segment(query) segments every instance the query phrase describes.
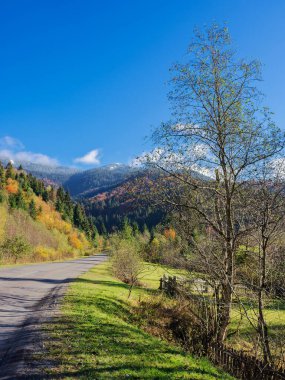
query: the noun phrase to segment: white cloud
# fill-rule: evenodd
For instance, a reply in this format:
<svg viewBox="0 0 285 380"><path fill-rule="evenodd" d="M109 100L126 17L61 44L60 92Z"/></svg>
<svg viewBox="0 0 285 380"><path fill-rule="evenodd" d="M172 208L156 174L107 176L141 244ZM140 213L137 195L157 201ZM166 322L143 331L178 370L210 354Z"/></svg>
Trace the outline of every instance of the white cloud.
<svg viewBox="0 0 285 380"><path fill-rule="evenodd" d="M5 149L6 148L10 148L14 150L23 149L24 149L24 146L22 142L21 141L10 136L5 136L1 138L0 139L0 147Z"/></svg>
<svg viewBox="0 0 285 380"><path fill-rule="evenodd" d="M89 165L94 164L99 164L100 162L99 155L99 151L98 149L94 149L83 156L78 158L74 159L74 162L77 163Z"/></svg>
<svg viewBox="0 0 285 380"><path fill-rule="evenodd" d="M43 165L50 166L58 166L59 164L57 160L46 155L41 153L36 153L24 150L24 146L22 142L10 136L6 136L0 139L0 159L9 160L18 163L30 162Z"/></svg>
<svg viewBox="0 0 285 380"><path fill-rule="evenodd" d="M0 158L6 160L11 160L11 161L19 163L30 162L37 164L39 164L49 166L58 166L59 164L57 160L46 155L39 153L35 153L27 151L24 151L14 152L10 150L4 149L6 150L0 150Z"/></svg>

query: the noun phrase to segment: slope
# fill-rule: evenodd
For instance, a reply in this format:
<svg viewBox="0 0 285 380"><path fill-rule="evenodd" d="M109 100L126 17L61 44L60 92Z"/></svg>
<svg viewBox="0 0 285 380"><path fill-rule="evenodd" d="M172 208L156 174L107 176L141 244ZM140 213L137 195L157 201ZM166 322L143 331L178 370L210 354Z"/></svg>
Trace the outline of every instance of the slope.
<svg viewBox="0 0 285 380"><path fill-rule="evenodd" d="M95 243L99 244L101 240L91 222L86 216L82 207L71 201L70 195L61 188L56 190L50 186L46 187L43 182L22 170L15 170L11 164L7 164L6 170L0 163L0 257L2 263L9 263L54 260L77 256L93 248Z"/></svg>

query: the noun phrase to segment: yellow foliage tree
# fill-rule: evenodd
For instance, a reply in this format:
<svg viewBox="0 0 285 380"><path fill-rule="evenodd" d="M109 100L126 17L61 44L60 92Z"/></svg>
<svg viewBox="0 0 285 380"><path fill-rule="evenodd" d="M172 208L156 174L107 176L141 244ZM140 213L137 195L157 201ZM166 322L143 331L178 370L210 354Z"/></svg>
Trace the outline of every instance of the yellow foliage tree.
<svg viewBox="0 0 285 380"><path fill-rule="evenodd" d="M79 238L76 232L73 232L69 237L69 242L72 247L76 249L81 249L83 248L83 244Z"/></svg>

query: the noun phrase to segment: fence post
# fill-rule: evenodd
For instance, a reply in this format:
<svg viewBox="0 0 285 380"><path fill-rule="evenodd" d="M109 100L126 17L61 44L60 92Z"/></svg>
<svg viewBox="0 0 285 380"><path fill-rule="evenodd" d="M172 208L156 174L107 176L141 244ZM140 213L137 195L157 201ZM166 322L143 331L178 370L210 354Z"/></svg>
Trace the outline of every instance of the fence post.
<svg viewBox="0 0 285 380"><path fill-rule="evenodd" d="M163 278L160 278L160 281L159 290L162 290L163 288Z"/></svg>

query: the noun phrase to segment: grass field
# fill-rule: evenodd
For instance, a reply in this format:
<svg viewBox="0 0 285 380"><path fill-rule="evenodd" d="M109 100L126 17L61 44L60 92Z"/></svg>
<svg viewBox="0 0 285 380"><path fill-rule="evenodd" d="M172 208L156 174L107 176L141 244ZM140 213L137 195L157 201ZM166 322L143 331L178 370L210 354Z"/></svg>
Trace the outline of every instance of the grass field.
<svg viewBox="0 0 285 380"><path fill-rule="evenodd" d="M248 318L252 320L253 325L257 325L258 310L256 308L247 306L245 302L247 310L247 317L245 316L243 311L236 307L233 308L231 316L231 323L229 327L229 333L236 331L238 332L230 337L229 341L234 348L251 351L253 343L252 337L257 334L248 319ZM280 300L279 302L272 302L268 301L264 311L265 320L267 321L269 335L272 346L272 355L280 359L279 355L277 352L280 348L285 340L285 302Z"/></svg>
<svg viewBox="0 0 285 380"><path fill-rule="evenodd" d="M248 351L249 354L256 355L256 339L257 333L254 327L258 326L258 311L256 303L256 295L249 296L240 291L238 299L234 297L230 323L228 331L229 337L226 342L232 347L238 350ZM271 348L273 357L279 365L280 360L282 360L280 350L282 350L284 359L285 361L284 351L285 331L285 299L273 299L269 296L266 297L264 297L264 316L268 326L268 330ZM209 288L208 292L202 295L208 299L213 297L213 291ZM202 294L196 291L194 287L193 292L200 296ZM179 271L179 273L183 278L183 271ZM260 359L263 354L259 351ZM243 307L239 304L242 300ZM198 278L201 277L197 273Z"/></svg>
<svg viewBox="0 0 285 380"><path fill-rule="evenodd" d="M62 315L56 323L46 328L51 338L48 345L49 353L48 361L56 363L48 371L51 377L66 379L82 378L87 379L199 379L207 380L218 379L233 379L228 375L224 374L216 368L205 359L196 359L185 353L180 349L156 338L139 329L134 323L132 317L130 303L135 302L145 294L158 287L158 280L165 270L160 267L148 265L148 269L141 281L147 288L135 288L128 302L127 297L129 288L110 274L109 264L101 264L84 275L71 285L62 306Z"/></svg>

